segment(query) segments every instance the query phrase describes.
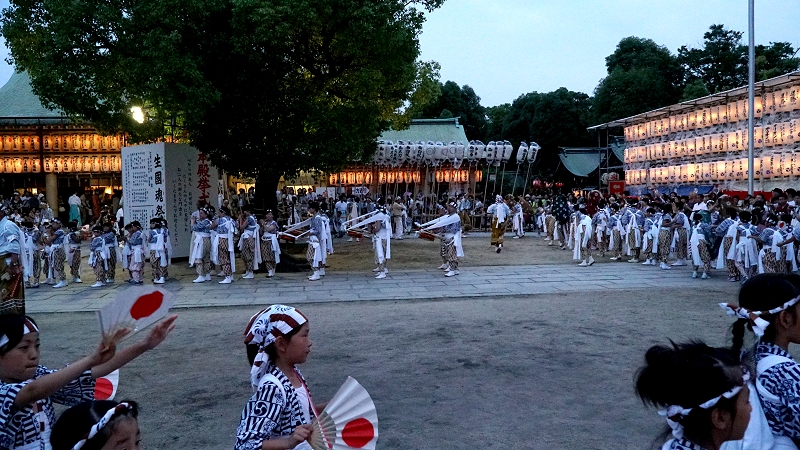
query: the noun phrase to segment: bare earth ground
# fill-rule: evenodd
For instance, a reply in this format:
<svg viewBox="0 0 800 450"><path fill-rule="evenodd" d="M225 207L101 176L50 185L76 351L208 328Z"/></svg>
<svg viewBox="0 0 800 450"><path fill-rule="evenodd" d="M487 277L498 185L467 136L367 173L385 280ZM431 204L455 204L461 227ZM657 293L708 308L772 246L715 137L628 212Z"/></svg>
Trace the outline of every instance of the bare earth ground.
<svg viewBox="0 0 800 450"><path fill-rule="evenodd" d="M317 401L329 399L348 374L360 381L370 392L376 404L380 420L379 449L479 449L502 448L535 449L645 449L664 426L658 415L638 402L633 392L633 377L645 350L652 344L700 337L713 345L726 345L729 321L715 303L735 296L736 287L708 292L676 292L664 289L592 295L559 294L485 299L450 299L438 301L349 303L323 303L303 305L303 312L310 317L314 344L309 361L301 368ZM178 327L165 345L123 368L118 399L131 398L142 403L141 425L147 449L231 449L242 406L250 395L248 369L241 339L242 328L255 308L200 308L179 311ZM37 315L42 331L42 361L53 368L75 359L95 344L99 334L93 314L76 313Z"/></svg>

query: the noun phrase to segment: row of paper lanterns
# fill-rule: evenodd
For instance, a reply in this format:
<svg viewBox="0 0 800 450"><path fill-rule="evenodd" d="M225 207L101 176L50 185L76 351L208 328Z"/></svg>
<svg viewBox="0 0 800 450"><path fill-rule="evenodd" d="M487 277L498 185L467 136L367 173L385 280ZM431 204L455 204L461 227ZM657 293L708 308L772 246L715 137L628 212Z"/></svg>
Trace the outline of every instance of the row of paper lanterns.
<svg viewBox="0 0 800 450"><path fill-rule="evenodd" d="M45 157L40 163L40 159L35 157L30 158L26 157L0 157L0 173L13 174L38 173L68 173L91 172L121 172L121 162L119 156L64 156L62 157Z"/></svg>
<svg viewBox="0 0 800 450"><path fill-rule="evenodd" d="M421 172L417 170L378 170L377 177L378 184L410 183L421 183ZM348 171L329 175L329 185L368 185L372 183L373 179L373 175L372 171ZM464 183L469 182L470 171L463 169L445 169L435 171L430 173L430 181ZM473 171L477 182L481 182L483 175L483 171Z"/></svg>
<svg viewBox="0 0 800 450"><path fill-rule="evenodd" d="M698 109L686 113L676 114L630 126L624 128L625 140L629 142L654 137L662 136L675 132L699 129L711 126L734 122L748 120L749 101L745 98L738 100ZM764 113L771 114L800 110L800 85L789 87L760 95L755 97L755 105L754 118L762 117Z"/></svg>
<svg viewBox="0 0 800 450"><path fill-rule="evenodd" d="M121 149L122 140L120 136L104 136L96 134L81 133L77 134L44 135L41 142L43 151L117 151ZM40 151L40 139L38 135L10 134L0 134L0 150L7 152L17 152Z"/></svg>
<svg viewBox="0 0 800 450"><path fill-rule="evenodd" d="M397 166L407 163L412 163L438 166L444 163L451 163L455 169L459 169L463 162L471 163L484 160L489 164L499 165L509 161L515 149L509 141L490 141L487 145L479 141L471 141L466 145L460 141L453 141L449 143L429 141L396 141L384 140L378 142L378 149L374 157L373 162L379 165L386 165ZM534 162L540 148L538 144L522 142L517 149L516 163Z"/></svg>
<svg viewBox="0 0 800 450"><path fill-rule="evenodd" d="M625 183L634 185L649 184L701 183L702 182L748 180L749 162L747 158L740 159L695 163L651 168L626 170L625 175ZM755 171L753 176L757 179L768 179L784 177L800 177L800 152L797 153L786 153L754 158Z"/></svg>
<svg viewBox="0 0 800 450"><path fill-rule="evenodd" d="M625 163L632 163L707 154L722 152L746 151L748 147L748 133L746 129L720 133L635 147L626 148L624 157ZM800 142L800 119L795 119L790 121L777 123L760 127L754 127L754 148L772 147L783 145L789 145Z"/></svg>

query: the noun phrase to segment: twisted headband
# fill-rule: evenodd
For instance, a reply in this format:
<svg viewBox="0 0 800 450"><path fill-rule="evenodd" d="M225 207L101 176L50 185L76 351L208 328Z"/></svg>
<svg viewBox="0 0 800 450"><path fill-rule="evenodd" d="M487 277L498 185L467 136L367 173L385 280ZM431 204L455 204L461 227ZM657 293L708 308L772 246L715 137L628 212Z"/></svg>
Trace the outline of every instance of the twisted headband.
<svg viewBox="0 0 800 450"><path fill-rule="evenodd" d="M91 427L90 431L79 441L73 446L72 450L80 450L88 441L96 436L102 428L104 428L111 420L114 416L125 411L131 411L131 405L123 401L115 407L107 411L97 423Z"/></svg>
<svg viewBox="0 0 800 450"><path fill-rule="evenodd" d="M745 308L733 304L725 303L719 303L719 305L728 315L737 317L742 319L749 320L752 326L754 333L759 337L763 336L767 327L769 326L769 322L762 318L763 315L774 315L791 307L800 302L800 295L786 302L781 306L765 311L751 311Z"/></svg>

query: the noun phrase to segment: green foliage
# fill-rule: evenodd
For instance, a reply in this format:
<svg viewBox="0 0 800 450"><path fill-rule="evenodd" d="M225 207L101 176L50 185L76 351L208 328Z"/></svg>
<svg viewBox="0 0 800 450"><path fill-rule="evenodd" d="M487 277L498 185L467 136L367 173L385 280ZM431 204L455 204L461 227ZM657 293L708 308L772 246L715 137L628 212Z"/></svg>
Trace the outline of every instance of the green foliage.
<svg viewBox="0 0 800 450"><path fill-rule="evenodd" d="M708 89L705 85L701 79L695 79L686 83L682 97L680 101L682 102L710 95L710 93Z"/></svg>
<svg viewBox="0 0 800 450"><path fill-rule="evenodd" d="M503 126L506 118L511 110L511 103L505 103L500 105L486 108L487 126L485 135L481 138L485 144L493 140L503 140Z"/></svg>
<svg viewBox="0 0 800 450"><path fill-rule="evenodd" d="M417 62L424 11L438 8L444 0L376 0L357 2L345 0L12 0L10 7L3 11L2 28L16 69L29 71L35 93L49 105L61 108L68 114L88 120L105 130L129 132L133 142L148 142L164 135L164 125L173 121L184 125L190 142L209 155L215 164L226 171L276 181L281 176L291 177L301 170L337 170L353 160L369 157L375 149L375 138L393 122L401 127L438 92L438 64ZM150 118L143 126L131 121L130 107L141 106Z"/></svg>
<svg viewBox="0 0 800 450"><path fill-rule="evenodd" d="M601 81L595 90L592 103L593 123L601 123L630 116L675 103L680 99L683 71L677 60L666 47L657 45L653 40L634 37L628 37L621 40L614 53L606 58L606 64L609 75Z"/></svg>
<svg viewBox="0 0 800 450"><path fill-rule="evenodd" d="M742 40L744 33L726 29L723 25L712 25L704 35L703 47L697 48L681 47L678 51L678 59L685 68L688 82L695 80L701 80L711 94L746 85L748 81L748 47ZM756 82L771 78L800 69L800 59L791 44L786 42L774 42L767 45L757 45L755 49L756 61Z"/></svg>
<svg viewBox="0 0 800 450"><path fill-rule="evenodd" d="M482 139L486 129L485 109L480 103L480 98L470 86L466 85L462 87L452 81L448 81L440 86L440 93L438 97L425 106L417 116L419 118L439 118L460 117L459 123L464 126L466 136L470 140Z"/></svg>

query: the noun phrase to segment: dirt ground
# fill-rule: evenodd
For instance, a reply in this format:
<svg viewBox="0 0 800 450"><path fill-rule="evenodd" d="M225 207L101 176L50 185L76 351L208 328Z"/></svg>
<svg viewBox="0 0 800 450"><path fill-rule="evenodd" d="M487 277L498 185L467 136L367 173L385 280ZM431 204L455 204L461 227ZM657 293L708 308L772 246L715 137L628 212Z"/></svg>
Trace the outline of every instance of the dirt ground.
<svg viewBox="0 0 800 450"><path fill-rule="evenodd" d="M633 392L634 375L649 345L698 337L713 345L727 345L730 321L715 303L735 298L737 286L722 285L721 290L707 291L654 289L640 292L617 292L594 295L566 294L474 299L356 303L323 303L303 305L303 311L310 319L313 350L308 362L301 367L316 401L327 401L349 374L362 383L374 398L380 421L379 449L646 449L665 426L653 409L644 407ZM242 337L243 327L257 308L203 308L180 311L176 331L162 347L123 368L118 398L139 400L145 449L231 449L241 410L250 394L249 377ZM42 340L42 363L57 368L92 348L100 337L97 322L93 314L38 314ZM264 298L265 305L278 299Z"/></svg>

